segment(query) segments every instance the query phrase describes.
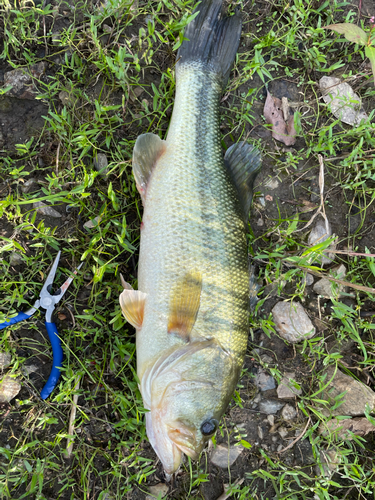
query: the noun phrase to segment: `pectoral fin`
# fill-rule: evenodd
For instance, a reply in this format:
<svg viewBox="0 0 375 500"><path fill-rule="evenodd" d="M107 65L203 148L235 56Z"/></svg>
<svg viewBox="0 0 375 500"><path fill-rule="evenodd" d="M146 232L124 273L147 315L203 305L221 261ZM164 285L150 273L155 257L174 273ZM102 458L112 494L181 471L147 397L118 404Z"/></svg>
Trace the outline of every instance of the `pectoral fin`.
<svg viewBox="0 0 375 500"><path fill-rule="evenodd" d="M177 285L172 295L170 303L170 308L168 326L168 333L174 333L188 342L190 333L194 325L199 308L202 284L202 277L200 272L192 272L186 274Z"/></svg>
<svg viewBox="0 0 375 500"><path fill-rule="evenodd" d="M224 159L225 164L230 175L237 189L244 214L245 221L247 222L249 214L252 198L254 181L261 168L261 159L260 152L253 146L245 142L240 142L230 147L226 152Z"/></svg>
<svg viewBox="0 0 375 500"><path fill-rule="evenodd" d="M139 135L136 141L133 152L133 174L135 178L138 191L141 195L143 201L144 200L146 192L147 185L153 169L157 161L166 149L166 142L162 140L157 135L150 133Z"/></svg>
<svg viewBox="0 0 375 500"><path fill-rule="evenodd" d="M122 279L123 283L124 289L119 298L120 305L124 316L129 323L139 330L142 326L144 314L144 310L145 302L147 296L144 292L134 290L131 286Z"/></svg>

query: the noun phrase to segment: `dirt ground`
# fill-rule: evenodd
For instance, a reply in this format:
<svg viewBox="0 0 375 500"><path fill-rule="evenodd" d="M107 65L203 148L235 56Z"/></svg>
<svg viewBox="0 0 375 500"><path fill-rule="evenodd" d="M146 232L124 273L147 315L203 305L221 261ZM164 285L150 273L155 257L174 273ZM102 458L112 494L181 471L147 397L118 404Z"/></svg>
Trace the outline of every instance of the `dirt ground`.
<svg viewBox="0 0 375 500"><path fill-rule="evenodd" d="M268 462L261 450L290 467L302 469L312 480L318 474L312 445L308 439L293 440L305 429L307 420L294 398L281 402L296 408L296 417L289 421L282 418L280 410L273 416L259 407L259 400L279 401L276 388L260 391L253 380L262 371L293 372L305 395L313 392L312 369L302 351L275 335L269 336L260 328L252 328L244 370L238 389L242 404L231 404L224 418L224 432L217 435L216 444L233 445L238 442L239 432L252 447L245 448L229 470L210 463L208 451L201 456L201 467L207 466L207 479L191 489L189 473L181 472L169 486L168 498L203 498L207 500L218 500L229 483L237 482L242 488L248 485L251 490L244 498L277 498L272 482L261 479L248 479L251 472L267 468ZM257 179L250 223L254 241L252 245L254 254L280 241L275 227L283 220L292 220L298 212L300 224L307 223L319 205L319 165L313 155L308 158L302 152L306 147L305 139L299 138L294 146L288 147L274 140L262 117L266 87L257 75L234 91L222 103L222 116L227 117L227 111L239 104L241 95L255 88L258 96L251 111L253 121L246 126L247 137L260 142L264 151L262 170ZM0 405L0 448L13 448L24 434L32 415L19 402L27 406L32 399L36 400L50 369L49 346L41 317L33 326L23 325L3 337L2 344L12 343L16 357L22 361L24 367L39 367L23 379L21 390L16 399ZM344 190L334 159L326 169L324 194L326 213L337 239L337 249L375 253L375 204L362 213L366 199ZM34 98L6 96L0 96L0 157L17 159L16 144L23 144L42 133L49 107L61 110L62 102L57 99L48 104ZM87 376L81 384L86 393L77 402L90 417L83 427L81 439L92 447L106 452L93 454L93 466L98 474L109 472L116 455L109 447L120 421L117 412L112 410L102 385L95 386ZM63 500L87 497L70 484L61 492L58 475L78 479L82 474L78 462L58 459L56 469L46 473L43 497L28 496L26 484L20 486L12 498ZM332 307L331 299L318 298L311 283L305 288L303 305L328 351L338 345L333 333L338 324L325 320ZM67 211L65 204L54 207L61 214L60 218L38 215L35 224L44 221L44 225L54 230L54 237L62 241L67 238L82 238L83 221L77 210ZM313 103L316 98L298 79L279 73L277 79L267 82L269 92L278 98L286 97L292 102ZM38 168L34 173L31 162L26 166L36 183L45 181L46 176L52 174L56 160L57 143L49 132L41 143L37 156ZM60 401L60 408L51 410L52 424L36 428L32 438L51 443L66 427L67 402ZM275 303L294 294L296 283L290 280L282 289L263 288L260 298L264 300L256 312L259 317L268 318ZM87 278L77 297L79 311L83 312L90 304L93 288L102 308L106 308L106 291L99 292ZM126 498L145 500L147 486L166 482L159 462L146 482L133 488ZM252 27L254 13L270 8L267 2L256 2L244 7L245 28L242 47L246 46L246 36ZM100 356L100 345L83 337L76 340L93 364L93 371L102 369L95 364ZM123 126L115 132L119 140L125 136L133 137L145 131L145 119L136 126L125 117ZM359 366L358 345L350 341L344 348L340 346L343 361L348 367ZM20 186L10 175L0 172L0 197L5 197L20 190ZM2 217L0 221L0 236L3 242L15 237L16 220ZM91 477L89 499L111 500L116 492L103 496L103 487L99 480ZM10 266L8 276L3 275L2 282L24 279L28 271L23 263ZM59 309L58 326L63 330L75 327L68 304ZM125 256L121 272L126 276L135 276L138 256L136 251L132 256ZM121 391L122 383L115 373L106 369L103 375L104 386ZM59 72L59 54L47 58L44 79ZM265 277L266 264L260 259L254 261L256 273L262 288L269 284ZM160 83L160 72L145 70L141 84ZM372 460L374 444L371 434L362 453L363 463ZM144 458L155 460L155 455L147 440L143 440L140 451ZM158 62L162 71L171 66L174 55L163 54ZM86 90L93 97L103 91L100 80L91 83ZM7 60L0 60L0 86L4 81L4 75L12 68ZM341 300L348 306L356 306L356 297L349 293ZM362 11L375 13L373 1L362 1ZM225 142L230 145L229 126L225 118L222 130ZM129 30L128 37L136 33L145 20L141 18ZM129 224L138 232L139 227L135 213L129 217ZM363 103L368 114L374 109L375 101L369 99ZM341 144L334 154L338 159L349 152ZM307 244L308 229L297 236L301 245ZM55 28L67 27L70 18L62 16ZM371 301L364 300L361 310L371 312L373 308ZM100 185L96 183L88 189L99 199ZM160 124L161 130L167 130L170 109ZM20 233L16 235L21 245L27 245L27 237ZM309 78L317 82L322 75L313 70ZM128 103L134 113L139 112L139 102ZM313 367L317 373L324 367L320 361ZM374 384L363 375L362 380L374 389ZM335 262L347 262L347 256L339 256ZM25 204L22 209L25 214L32 206ZM336 125L335 130L339 133L343 125ZM358 498L348 493L347 499ZM6 304L2 303L2 311L6 312ZM122 428L123 438L128 431ZM321 125L327 117L321 117ZM294 60L288 65L293 68Z"/></svg>

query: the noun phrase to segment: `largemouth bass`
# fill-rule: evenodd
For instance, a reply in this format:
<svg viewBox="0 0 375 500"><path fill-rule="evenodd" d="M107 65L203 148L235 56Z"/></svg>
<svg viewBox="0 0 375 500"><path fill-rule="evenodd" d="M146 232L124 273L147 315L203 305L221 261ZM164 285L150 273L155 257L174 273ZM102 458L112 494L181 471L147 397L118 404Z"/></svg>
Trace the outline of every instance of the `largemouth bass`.
<svg viewBox="0 0 375 500"><path fill-rule="evenodd" d="M253 182L260 168L260 155L256 149L243 142L229 148L223 160L220 142L219 119L219 102L238 48L241 29L241 19L238 13L230 17L221 17L222 0L204 0L198 7L199 13L185 30L185 40L179 49L176 67L176 95L172 117L166 141L153 134L144 134L137 138L133 153L133 172L144 206L141 236L137 291L127 285L120 297L120 303L125 317L136 329L137 372L145 408L149 410L146 416L147 435L167 474L173 474L179 467L184 453L196 460L207 441L213 436L234 392L245 356L249 326L249 269L246 230L251 201Z"/></svg>

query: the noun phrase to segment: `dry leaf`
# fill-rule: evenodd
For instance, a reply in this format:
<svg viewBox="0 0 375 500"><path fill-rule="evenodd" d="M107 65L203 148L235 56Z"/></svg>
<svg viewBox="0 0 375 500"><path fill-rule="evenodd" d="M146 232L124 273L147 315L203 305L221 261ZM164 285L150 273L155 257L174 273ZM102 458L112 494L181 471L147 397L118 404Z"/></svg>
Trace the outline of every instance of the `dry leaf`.
<svg viewBox="0 0 375 500"><path fill-rule="evenodd" d="M325 76L320 79L319 84L325 102L328 106L335 117L339 119L343 122L350 125L359 125L362 120L367 120L368 116L362 108L361 98L356 94L348 83L342 81L338 78Z"/></svg>
<svg viewBox="0 0 375 500"><path fill-rule="evenodd" d="M294 125L294 115L290 113L290 107L289 110L290 117L285 122L284 116L286 117L288 114L286 107L286 103L279 99L273 96L267 91L267 98L264 107L264 116L267 122L272 125L272 137L288 146L295 144L296 138L296 133Z"/></svg>

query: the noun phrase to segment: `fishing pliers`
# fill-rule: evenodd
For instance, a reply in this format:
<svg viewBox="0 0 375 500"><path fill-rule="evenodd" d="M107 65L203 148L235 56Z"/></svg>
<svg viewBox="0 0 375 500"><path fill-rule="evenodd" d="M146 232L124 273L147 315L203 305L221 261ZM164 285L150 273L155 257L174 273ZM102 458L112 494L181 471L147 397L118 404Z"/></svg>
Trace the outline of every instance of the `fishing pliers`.
<svg viewBox="0 0 375 500"><path fill-rule="evenodd" d="M52 320L52 314L56 304L60 301L66 291L83 263L81 264L56 292L52 295L52 286L60 258L61 252L60 250L56 257L42 289L39 297L32 308L25 312L20 312L14 317L0 324L0 330L29 318L40 308L46 309L45 320L45 325L52 347L53 359L51 372L47 381L40 394L42 399L47 399L55 387L60 376L60 369L63 359L63 352L56 324Z"/></svg>

